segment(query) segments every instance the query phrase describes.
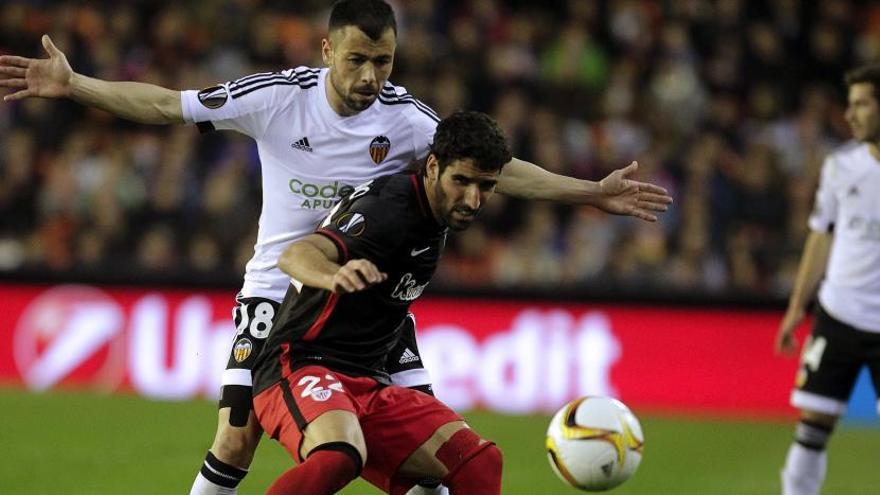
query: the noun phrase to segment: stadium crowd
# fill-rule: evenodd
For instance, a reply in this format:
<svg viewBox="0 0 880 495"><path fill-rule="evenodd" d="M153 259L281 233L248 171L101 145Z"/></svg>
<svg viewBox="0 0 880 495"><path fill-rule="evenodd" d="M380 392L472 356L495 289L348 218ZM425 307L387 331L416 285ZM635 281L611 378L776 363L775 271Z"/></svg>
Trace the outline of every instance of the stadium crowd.
<svg viewBox="0 0 880 495"><path fill-rule="evenodd" d="M856 63L880 59L880 5L865 1L624 0L582 1L419 0L393 2L401 27L392 82L404 86L444 116L459 108L485 111L497 118L512 141L514 154L558 173L596 180L636 159L641 178L667 187L677 201L656 225L581 209L498 198L489 204L478 225L454 237L434 283L455 287L622 288L639 291L676 290L778 297L789 292L807 229L806 224L823 155L848 139L841 74ZM195 126L155 127L132 124L71 102L30 99L0 107L0 273L13 275L27 270L57 273L185 273L194 278L238 280L252 252L260 206L259 165L253 142L233 133L198 134ZM330 3L240 0L96 2L7 0L0 7L0 52L43 57L39 35L49 32L78 72L107 79L146 81L174 88L199 88L252 73L302 65L321 66L319 48Z"/></svg>

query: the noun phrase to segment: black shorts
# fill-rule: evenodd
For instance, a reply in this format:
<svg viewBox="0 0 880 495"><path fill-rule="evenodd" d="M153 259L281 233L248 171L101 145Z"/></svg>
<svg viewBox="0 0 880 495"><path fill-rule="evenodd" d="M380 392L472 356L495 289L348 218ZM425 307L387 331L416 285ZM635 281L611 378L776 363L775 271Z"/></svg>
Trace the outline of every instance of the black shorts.
<svg viewBox="0 0 880 495"><path fill-rule="evenodd" d="M239 295L236 299L236 304L233 310L233 320L236 331L227 365L221 380L221 397L219 403L220 408L231 407L235 419L231 421L235 426L243 426L242 421L246 421L247 415L252 408L252 370L257 357L260 353L272 328L274 317L280 305L277 301L256 297L246 298Z"/></svg>
<svg viewBox="0 0 880 495"><path fill-rule="evenodd" d="M236 330L234 341L226 369L240 369L251 370L255 361L271 331L275 314L280 306L278 302L269 299L256 297L244 298L237 295L235 307L233 309L233 320Z"/></svg>
<svg viewBox="0 0 880 495"><path fill-rule="evenodd" d="M880 383L880 334L857 329L830 316L821 306L817 306L817 313L811 335L804 345L796 378L796 387L791 396L791 404L798 408L833 415L841 415L845 412L847 404L862 366L868 366L876 392Z"/></svg>

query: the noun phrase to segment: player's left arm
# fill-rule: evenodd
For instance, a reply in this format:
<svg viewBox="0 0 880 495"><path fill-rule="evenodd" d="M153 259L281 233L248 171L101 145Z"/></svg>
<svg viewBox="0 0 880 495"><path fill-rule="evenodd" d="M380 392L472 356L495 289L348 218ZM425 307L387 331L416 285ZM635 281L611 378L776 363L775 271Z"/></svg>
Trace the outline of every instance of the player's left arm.
<svg viewBox="0 0 880 495"><path fill-rule="evenodd" d="M532 163L515 158L503 168L496 191L511 196L533 200L546 200L575 205L587 205L595 207L612 214L633 216L651 222L658 220L655 213L666 211L672 199L665 188L649 183L637 181L631 178L639 168L636 161L625 167L614 171L599 182L577 179L550 172Z"/></svg>
<svg viewBox="0 0 880 495"><path fill-rule="evenodd" d="M365 259L340 260L340 254L336 244L324 235L312 234L287 247L279 259L278 266L281 270L305 285L338 293L348 293L360 291L385 280L387 275L379 270L373 263Z"/></svg>
<svg viewBox="0 0 880 495"><path fill-rule="evenodd" d="M628 166L614 171L598 182L583 180L552 173L534 164L514 157L503 169L495 191L510 196L532 200L546 200L574 205L590 205L612 214L633 216L651 222L658 220L655 213L666 211L672 199L663 187L631 179L639 167L635 161ZM427 158L440 119L421 110L425 105L419 101L418 105L409 106L407 116L413 126L415 159L421 161Z"/></svg>

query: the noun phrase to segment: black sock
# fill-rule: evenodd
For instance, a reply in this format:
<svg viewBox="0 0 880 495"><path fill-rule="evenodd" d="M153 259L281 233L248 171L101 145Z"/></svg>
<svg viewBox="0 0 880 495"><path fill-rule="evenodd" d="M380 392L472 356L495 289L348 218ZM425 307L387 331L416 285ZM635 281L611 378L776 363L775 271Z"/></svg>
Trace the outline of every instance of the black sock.
<svg viewBox="0 0 880 495"><path fill-rule="evenodd" d="M219 460L209 451L208 451L200 472L204 478L217 485L229 488L235 488L247 474L247 471L227 464Z"/></svg>

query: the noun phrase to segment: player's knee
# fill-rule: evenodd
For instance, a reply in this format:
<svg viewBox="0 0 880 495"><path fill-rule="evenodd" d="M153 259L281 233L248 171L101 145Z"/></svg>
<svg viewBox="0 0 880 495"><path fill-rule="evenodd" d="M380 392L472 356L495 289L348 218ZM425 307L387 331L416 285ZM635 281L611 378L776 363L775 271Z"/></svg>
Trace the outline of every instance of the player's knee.
<svg viewBox="0 0 880 495"><path fill-rule="evenodd" d="M502 452L492 442L485 442L458 465L444 478L443 483L455 489L464 488L467 493L493 493L500 488L503 463Z"/></svg>
<svg viewBox="0 0 880 495"><path fill-rule="evenodd" d="M469 464L473 464L475 469L500 478L503 466L503 456L501 450L493 443L483 449L469 461Z"/></svg>
<svg viewBox="0 0 880 495"><path fill-rule="evenodd" d="M450 479L460 476L500 477L503 460L500 450L493 443L484 440L469 428L462 428L454 434L437 450L436 457L446 468L448 472L446 479Z"/></svg>

